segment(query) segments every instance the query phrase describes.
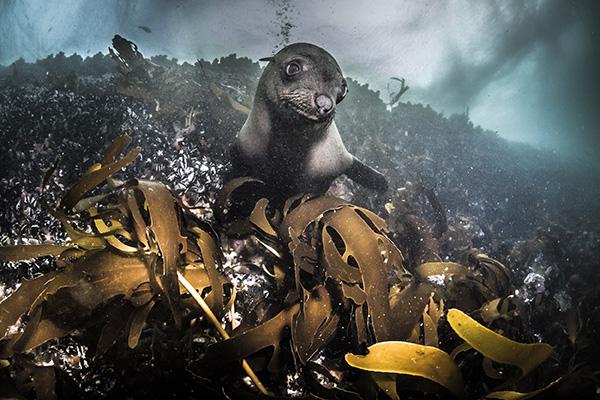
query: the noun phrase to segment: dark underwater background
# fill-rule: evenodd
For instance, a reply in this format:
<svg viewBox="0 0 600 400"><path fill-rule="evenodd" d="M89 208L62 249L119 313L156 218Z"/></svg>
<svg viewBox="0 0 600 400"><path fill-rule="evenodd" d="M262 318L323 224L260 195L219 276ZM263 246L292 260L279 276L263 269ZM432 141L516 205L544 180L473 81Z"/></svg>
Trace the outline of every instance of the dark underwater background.
<svg viewBox="0 0 600 400"><path fill-rule="evenodd" d="M468 108L461 112L442 112L428 104L408 99L410 91L396 99L348 75L349 94L337 109L335 120L348 150L387 176L391 187L387 193L376 195L341 176L332 186L331 193L370 209L384 217L400 211L415 216L429 225L440 256L445 261L457 261L466 250L475 248L507 265L513 273L514 296L528 306L527 339L553 344L557 353L557 370L564 371L582 365L594 375L600 368L600 200L600 175L593 145L587 146L591 154L563 153L557 148L510 140L487 128L484 120L474 124ZM169 53L145 57L151 63L127 75L107 52L88 55L60 52L33 60L18 59L0 67L0 245L31 244L67 240L61 225L42 208L39 186L46 171L59 158L58 168L47 194L54 201L99 157L110 143L123 132L128 132L135 146L140 146L143 154L126 170L126 176L163 181L189 205L210 210L229 164L229 146L245 120L245 114L234 107L233 103L249 106L263 66L257 60L226 53L211 60L179 61ZM72 383L93 399L113 395L127 382L118 366L82 361L78 364L59 366ZM0 300L12 293L20 281L54 270L51 258L0 264ZM51 350L56 354L86 354L71 338ZM399 80L385 78L395 91ZM285 3L271 6L286 11ZM598 125L587 128L598 134ZM576 327L569 326L575 313ZM104 47L114 46L108 37ZM139 43L139 51L145 55L145 47Z"/></svg>

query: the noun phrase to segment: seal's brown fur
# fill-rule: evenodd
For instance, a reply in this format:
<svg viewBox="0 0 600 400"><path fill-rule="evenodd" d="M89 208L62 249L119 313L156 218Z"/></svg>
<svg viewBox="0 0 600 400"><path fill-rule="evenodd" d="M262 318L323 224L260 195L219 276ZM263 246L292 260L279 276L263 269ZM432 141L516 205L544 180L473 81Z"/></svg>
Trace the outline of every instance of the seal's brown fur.
<svg viewBox="0 0 600 400"><path fill-rule="evenodd" d="M262 179L281 196L286 197L301 192L324 193L335 178L345 173L351 178L366 186L379 190L385 190L387 185L384 177L352 156L344 146L333 118L336 104L342 101L347 91L346 83L339 66L333 57L320 47L305 43L297 43L286 47L271 58L259 81L252 110L237 137L233 153L234 174L238 176L247 175Z"/></svg>

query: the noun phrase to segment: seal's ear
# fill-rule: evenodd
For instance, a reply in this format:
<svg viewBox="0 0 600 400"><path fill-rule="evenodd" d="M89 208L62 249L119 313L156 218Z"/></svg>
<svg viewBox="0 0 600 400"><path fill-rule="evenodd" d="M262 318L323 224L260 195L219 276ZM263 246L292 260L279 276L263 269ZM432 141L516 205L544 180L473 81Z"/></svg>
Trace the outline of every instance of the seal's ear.
<svg viewBox="0 0 600 400"><path fill-rule="evenodd" d="M273 57L263 57L265 58L260 58L259 61L270 62L270 61L274 61L275 58Z"/></svg>

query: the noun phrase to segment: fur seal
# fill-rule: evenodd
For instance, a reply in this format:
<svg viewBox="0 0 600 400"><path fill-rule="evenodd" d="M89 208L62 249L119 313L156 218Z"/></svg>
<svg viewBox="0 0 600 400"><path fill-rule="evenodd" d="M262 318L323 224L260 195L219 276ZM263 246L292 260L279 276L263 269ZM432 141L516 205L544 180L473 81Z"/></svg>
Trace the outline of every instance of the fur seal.
<svg viewBox="0 0 600 400"><path fill-rule="evenodd" d="M387 190L387 182L384 176L349 153L343 143L333 118L337 104L343 100L348 91L346 81L336 60L325 50L315 45L306 43L295 43L284 48L274 55L260 61L269 61L260 78L254 99L253 106L232 148L233 176L252 176L265 182L274 196L284 200L292 195L303 192L322 194L327 190L334 179L343 173L364 186L380 191Z"/></svg>

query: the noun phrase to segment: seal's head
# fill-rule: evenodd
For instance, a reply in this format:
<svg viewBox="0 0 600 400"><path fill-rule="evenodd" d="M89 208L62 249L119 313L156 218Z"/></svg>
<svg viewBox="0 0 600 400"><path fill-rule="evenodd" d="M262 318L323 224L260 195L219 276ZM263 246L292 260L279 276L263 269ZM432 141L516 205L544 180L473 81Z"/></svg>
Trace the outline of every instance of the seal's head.
<svg viewBox="0 0 600 400"><path fill-rule="evenodd" d="M306 43L295 43L284 48L273 56L261 60L269 62L262 75L259 83L255 101L262 101L271 109L276 109L278 115L291 123L308 122L316 123L331 122L337 105L347 95L347 84L336 61L330 54L320 47Z"/></svg>

